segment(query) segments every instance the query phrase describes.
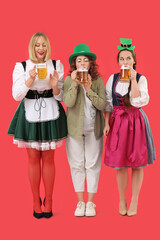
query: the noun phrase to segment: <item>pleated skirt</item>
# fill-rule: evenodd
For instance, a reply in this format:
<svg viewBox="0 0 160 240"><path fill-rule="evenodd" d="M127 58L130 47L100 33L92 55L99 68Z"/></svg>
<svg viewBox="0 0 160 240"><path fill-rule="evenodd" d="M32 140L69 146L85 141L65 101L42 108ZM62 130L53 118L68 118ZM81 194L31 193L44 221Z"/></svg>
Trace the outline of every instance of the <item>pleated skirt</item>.
<svg viewBox="0 0 160 240"><path fill-rule="evenodd" d="M62 144L62 139L66 138L67 136L67 125L65 112L61 104L61 103L58 102L59 110L60 114L58 119L49 121L41 122L28 122L25 117L24 100L22 100L17 109L11 122L8 130L8 134L14 136L14 143L18 145L19 147L23 147L34 148L38 150L45 150L54 149Z"/></svg>

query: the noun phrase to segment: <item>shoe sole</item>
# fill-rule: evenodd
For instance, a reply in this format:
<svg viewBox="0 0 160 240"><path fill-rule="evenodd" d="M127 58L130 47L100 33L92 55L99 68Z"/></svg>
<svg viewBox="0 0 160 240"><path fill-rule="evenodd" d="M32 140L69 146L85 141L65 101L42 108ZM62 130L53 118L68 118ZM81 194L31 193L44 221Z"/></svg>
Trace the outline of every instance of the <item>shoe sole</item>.
<svg viewBox="0 0 160 240"><path fill-rule="evenodd" d="M85 212L85 216L88 217L95 217L96 215L97 214L92 215L94 214L86 214Z"/></svg>
<svg viewBox="0 0 160 240"><path fill-rule="evenodd" d="M137 215L137 212L132 212L134 213L127 213L127 215L128 217L132 217Z"/></svg>
<svg viewBox="0 0 160 240"><path fill-rule="evenodd" d="M86 215L73 215L76 217L84 217Z"/></svg>
<svg viewBox="0 0 160 240"><path fill-rule="evenodd" d="M84 213L82 214L75 214L74 212L74 216L78 217L82 217L86 215Z"/></svg>

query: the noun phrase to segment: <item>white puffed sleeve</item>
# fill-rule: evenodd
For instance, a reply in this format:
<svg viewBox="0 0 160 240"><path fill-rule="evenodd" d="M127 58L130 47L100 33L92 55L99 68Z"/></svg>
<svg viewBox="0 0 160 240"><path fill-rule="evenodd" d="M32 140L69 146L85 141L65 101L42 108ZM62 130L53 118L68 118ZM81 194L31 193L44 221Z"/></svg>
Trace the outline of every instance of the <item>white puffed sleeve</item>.
<svg viewBox="0 0 160 240"><path fill-rule="evenodd" d="M113 79L114 75L112 74L108 80L105 88L106 92L106 106L104 112L109 111L107 112L112 112L113 108L113 104L112 93L112 89Z"/></svg>
<svg viewBox="0 0 160 240"><path fill-rule="evenodd" d="M27 93L29 89L26 85L25 82L25 74L23 66L21 63L16 63L13 73L13 80L12 93L13 97L16 101L20 101L24 98Z"/></svg>
<svg viewBox="0 0 160 240"><path fill-rule="evenodd" d="M56 69L59 75L59 78L57 86L60 91L59 95L54 95L55 99L59 101L63 101L63 88L64 82L63 84L64 69L63 64L59 61L61 60L57 60L56 63Z"/></svg>
<svg viewBox="0 0 160 240"><path fill-rule="evenodd" d="M143 76L141 76L138 83L139 90L141 95L139 97L133 98L131 96L131 91L130 94L130 99L131 105L137 107L137 108L147 105L149 101L149 96L148 92L147 79Z"/></svg>

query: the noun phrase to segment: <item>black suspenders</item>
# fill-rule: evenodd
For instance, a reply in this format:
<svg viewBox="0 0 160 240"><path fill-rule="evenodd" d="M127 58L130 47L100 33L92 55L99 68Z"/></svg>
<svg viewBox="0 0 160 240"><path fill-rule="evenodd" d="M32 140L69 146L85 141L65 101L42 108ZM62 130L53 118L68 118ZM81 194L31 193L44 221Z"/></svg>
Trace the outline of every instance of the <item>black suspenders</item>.
<svg viewBox="0 0 160 240"><path fill-rule="evenodd" d="M26 70L26 61L22 61L24 62L21 62L23 66L25 72ZM53 65L55 70L56 70L56 60L52 60Z"/></svg>
<svg viewBox="0 0 160 240"><path fill-rule="evenodd" d="M25 97L29 99L37 99L41 97L46 98L52 97L53 96L52 89L48 90L46 90L41 94L40 94L35 90L33 90L35 91L29 90L26 96ZM25 72L26 70L26 61L22 61L24 62L21 62L23 66ZM55 70L56 70L56 60L52 60L53 65Z"/></svg>

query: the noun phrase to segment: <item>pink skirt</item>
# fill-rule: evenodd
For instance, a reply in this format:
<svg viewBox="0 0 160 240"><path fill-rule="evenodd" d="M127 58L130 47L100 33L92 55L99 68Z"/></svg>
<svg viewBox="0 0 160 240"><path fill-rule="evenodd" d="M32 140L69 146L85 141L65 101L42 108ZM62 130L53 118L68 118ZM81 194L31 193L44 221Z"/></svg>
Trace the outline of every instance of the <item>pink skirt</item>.
<svg viewBox="0 0 160 240"><path fill-rule="evenodd" d="M110 117L110 130L107 137L105 147L105 159L104 161L105 165L116 168L131 167L142 167L148 165L148 158L146 138L145 131L145 125L143 117L139 109L132 106L128 108L124 106L114 106L113 110Z"/></svg>

